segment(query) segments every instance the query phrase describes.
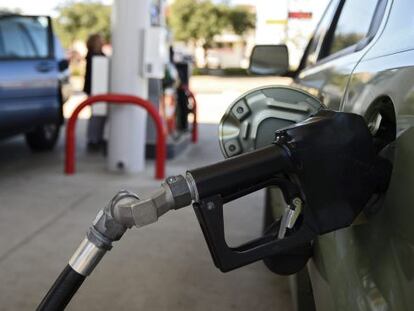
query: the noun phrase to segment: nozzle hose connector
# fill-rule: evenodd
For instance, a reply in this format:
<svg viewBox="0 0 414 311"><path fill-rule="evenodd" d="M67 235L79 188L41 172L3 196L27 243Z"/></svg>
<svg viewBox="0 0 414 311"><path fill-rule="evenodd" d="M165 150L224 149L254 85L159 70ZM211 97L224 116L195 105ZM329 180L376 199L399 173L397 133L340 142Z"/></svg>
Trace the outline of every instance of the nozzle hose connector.
<svg viewBox="0 0 414 311"><path fill-rule="evenodd" d="M103 257L108 250L98 247L87 238L85 238L81 243L69 261L69 265L71 266L73 270L82 275L86 277L91 273Z"/></svg>
<svg viewBox="0 0 414 311"><path fill-rule="evenodd" d="M92 225L88 231L86 236L70 259L68 264L56 280L36 310L43 311L65 310L65 308L88 275L89 276L108 250L112 249L112 242L119 240L128 228L133 225L127 219L121 222L114 216L117 209L124 205L130 205L139 200L136 195L127 191L120 191L109 203L106 207L99 211Z"/></svg>
<svg viewBox="0 0 414 311"><path fill-rule="evenodd" d="M155 222L163 215L170 210L179 208L190 205L195 195L195 189L190 189L189 182L182 175L169 177L150 197L141 200L133 193L126 191L121 191L111 200L107 206L99 211L92 225L87 232L86 236L70 259L66 267L42 301L36 310L63 310L81 285L87 276L89 276L97 265L108 251L112 249L112 243L119 240L129 227L142 227Z"/></svg>

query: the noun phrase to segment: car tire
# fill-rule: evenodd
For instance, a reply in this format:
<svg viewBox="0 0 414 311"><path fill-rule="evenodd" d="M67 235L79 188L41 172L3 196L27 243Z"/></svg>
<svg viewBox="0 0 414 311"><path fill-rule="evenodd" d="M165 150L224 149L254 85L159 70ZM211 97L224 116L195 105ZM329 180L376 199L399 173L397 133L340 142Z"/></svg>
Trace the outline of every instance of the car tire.
<svg viewBox="0 0 414 311"><path fill-rule="evenodd" d="M28 145L32 151L48 151L52 150L55 146L59 137L60 129L60 123L51 123L40 126L36 127L33 131L26 133L25 138L26 136L26 141Z"/></svg>

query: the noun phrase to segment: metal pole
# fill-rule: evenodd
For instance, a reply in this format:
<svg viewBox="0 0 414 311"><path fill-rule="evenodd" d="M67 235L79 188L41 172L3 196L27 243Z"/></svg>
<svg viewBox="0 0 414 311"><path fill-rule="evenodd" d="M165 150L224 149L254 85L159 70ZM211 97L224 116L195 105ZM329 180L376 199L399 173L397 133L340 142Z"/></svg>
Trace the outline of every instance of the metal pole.
<svg viewBox="0 0 414 311"><path fill-rule="evenodd" d="M113 54L112 58L111 69L110 92L121 93L137 96L148 100L148 79L143 77L144 30L150 28L150 0L117 0L113 2L112 33ZM109 112L108 166L110 170L131 173L135 173L144 170L145 160L146 127L147 115L145 110L137 107L129 106L118 107L111 106Z"/></svg>

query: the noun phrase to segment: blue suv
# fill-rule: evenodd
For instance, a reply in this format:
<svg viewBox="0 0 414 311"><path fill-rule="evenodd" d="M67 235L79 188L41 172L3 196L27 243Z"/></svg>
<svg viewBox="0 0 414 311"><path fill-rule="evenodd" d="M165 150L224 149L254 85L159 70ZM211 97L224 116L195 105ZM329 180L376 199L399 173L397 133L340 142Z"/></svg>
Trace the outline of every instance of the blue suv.
<svg viewBox="0 0 414 311"><path fill-rule="evenodd" d="M0 139L19 134L25 134L26 140L30 148L35 151L50 150L55 146L63 120L63 105L69 94L69 76L68 61L65 57L61 45L53 32L50 18L45 16L0 15Z"/></svg>

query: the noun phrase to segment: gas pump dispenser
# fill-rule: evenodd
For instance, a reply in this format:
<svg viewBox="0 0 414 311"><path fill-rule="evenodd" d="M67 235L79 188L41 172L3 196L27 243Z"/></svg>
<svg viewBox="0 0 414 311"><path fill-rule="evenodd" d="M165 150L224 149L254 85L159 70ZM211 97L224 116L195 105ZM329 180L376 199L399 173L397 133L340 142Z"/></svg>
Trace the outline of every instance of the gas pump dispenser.
<svg viewBox="0 0 414 311"><path fill-rule="evenodd" d="M166 0L151 0L151 26L146 32L144 40L144 58L147 62L144 73L145 77L148 78L148 84L149 88L148 93L150 101L157 107L164 121L167 132L167 158L171 159L177 156L190 144L191 136L187 127L184 128L178 125L177 119L180 116L187 121L189 112L186 110L182 113L182 101L188 102L187 97L181 98L182 92L180 86L184 82L175 63L172 43L172 34L168 28L166 21ZM156 152L156 128L152 122L147 122L146 153L146 158L155 158Z"/></svg>
<svg viewBox="0 0 414 311"><path fill-rule="evenodd" d="M295 273L303 267L311 255L312 242L319 235L349 226L368 204L376 204L374 198L387 190L392 168L390 162L376 154L372 138L363 116L326 110L317 99L299 90L283 87L268 87L255 90L241 97L229 108L220 125L220 143L226 160L201 168L190 170L183 174L167 178L157 191L142 199L128 191L121 191L97 215L85 238L70 260L68 264L40 305L38 310L62 310L85 279L93 270L107 251L111 250L113 242L118 241L129 228L147 226L169 211L178 210L192 204L215 265L224 273L270 256L300 254L305 259L294 266L284 266L287 261L281 261L279 270L285 273ZM287 204L286 212L268 228L263 236L237 247L230 247L226 244L224 232L223 209L226 203L269 186L279 187Z"/></svg>

